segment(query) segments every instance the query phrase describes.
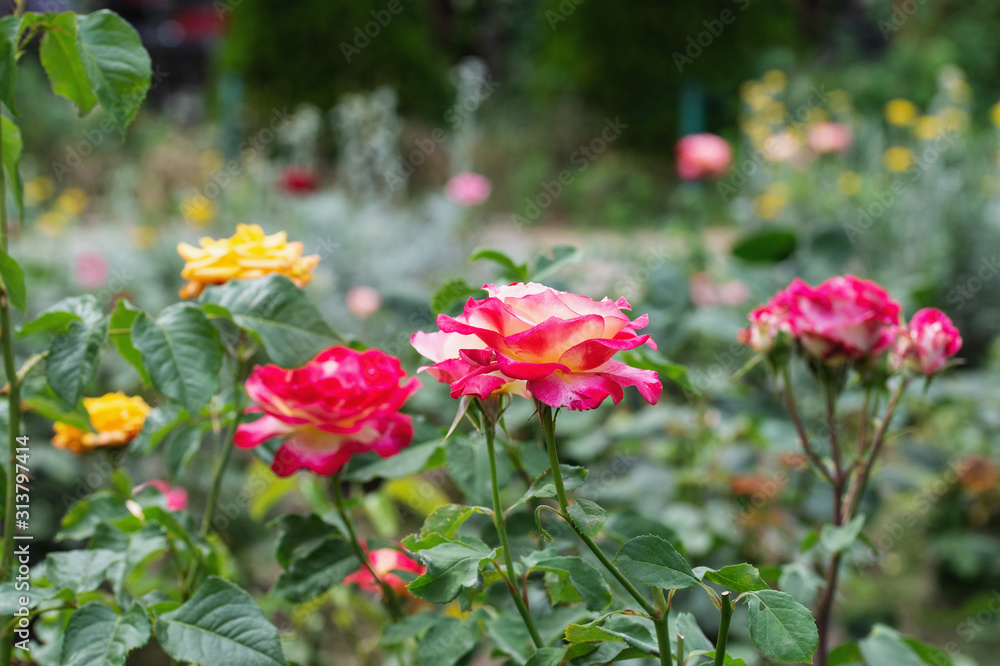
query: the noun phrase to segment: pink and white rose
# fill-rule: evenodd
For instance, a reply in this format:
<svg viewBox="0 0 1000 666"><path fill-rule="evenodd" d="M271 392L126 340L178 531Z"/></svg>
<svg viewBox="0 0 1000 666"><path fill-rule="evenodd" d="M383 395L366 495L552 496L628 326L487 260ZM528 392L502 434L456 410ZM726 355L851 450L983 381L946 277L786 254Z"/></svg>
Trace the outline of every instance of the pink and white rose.
<svg viewBox="0 0 1000 666"><path fill-rule="evenodd" d="M931 375L939 371L962 347L963 341L958 330L947 315L935 308L925 308L916 312L907 327L901 330L893 351L893 365L897 367L907 366L924 375Z"/></svg>
<svg viewBox="0 0 1000 666"><path fill-rule="evenodd" d="M676 170L679 177L683 180L690 181L704 179L716 179L725 175L732 162L732 151L728 143L719 136L709 133L700 133L682 137L675 146L676 158Z"/></svg>

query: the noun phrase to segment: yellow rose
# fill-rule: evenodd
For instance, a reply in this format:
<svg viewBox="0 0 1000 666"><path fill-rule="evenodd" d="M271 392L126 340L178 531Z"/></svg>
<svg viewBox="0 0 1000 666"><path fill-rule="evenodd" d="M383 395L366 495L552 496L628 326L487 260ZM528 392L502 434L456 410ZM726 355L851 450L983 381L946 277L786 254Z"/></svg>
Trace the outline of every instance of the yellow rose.
<svg viewBox="0 0 1000 666"><path fill-rule="evenodd" d="M200 239L200 249L183 242L178 245L178 253L187 261L180 275L189 281L178 293L182 299L197 297L206 286L223 284L231 280L245 280L258 278L273 273L285 275L301 288L313 279L312 272L319 263L319 255L302 256L304 246L299 242L288 242L286 232L280 232L267 237L259 225L237 225L236 234L230 238L217 240L207 237Z"/></svg>
<svg viewBox="0 0 1000 666"><path fill-rule="evenodd" d="M181 207L182 214L186 221L196 227L203 227L208 225L216 216L216 206L213 201L202 195L195 195L182 202Z"/></svg>
<svg viewBox="0 0 1000 666"><path fill-rule="evenodd" d="M913 153L909 150L905 148L896 146L888 149L883 156L883 163L886 169L893 172L900 172L908 170L913 162L914 158Z"/></svg>
<svg viewBox="0 0 1000 666"><path fill-rule="evenodd" d="M917 116L917 107L911 102L904 99L893 99L886 105L885 112L885 116L888 122L894 125L903 126L909 126Z"/></svg>
<svg viewBox="0 0 1000 666"><path fill-rule="evenodd" d="M84 398L84 404L95 432L86 432L73 426L60 422L54 424L55 434L51 443L57 448L83 454L101 447L121 447L132 441L140 432L150 408L140 396L130 397L120 392L115 392L96 398Z"/></svg>

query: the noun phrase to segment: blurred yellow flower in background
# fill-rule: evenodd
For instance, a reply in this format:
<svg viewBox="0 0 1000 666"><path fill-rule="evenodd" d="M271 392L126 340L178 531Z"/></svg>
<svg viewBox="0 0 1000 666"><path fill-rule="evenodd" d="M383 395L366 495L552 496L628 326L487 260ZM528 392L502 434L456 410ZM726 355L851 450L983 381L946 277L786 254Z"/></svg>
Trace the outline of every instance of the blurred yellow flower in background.
<svg viewBox="0 0 1000 666"><path fill-rule="evenodd" d="M829 92L827 100L827 104L830 110L836 114L845 114L851 111L852 108L851 99L848 93L840 89L836 89Z"/></svg>
<svg viewBox="0 0 1000 666"><path fill-rule="evenodd" d="M216 173L222 170L225 164L225 160L223 156L218 150L211 149L202 152L198 157L199 170L203 176L205 176Z"/></svg>
<svg viewBox="0 0 1000 666"><path fill-rule="evenodd" d="M944 128L953 132L964 132L968 125L969 121L968 114L962 109L955 107L948 107L940 112L940 115Z"/></svg>
<svg viewBox="0 0 1000 666"><path fill-rule="evenodd" d="M979 184L979 191L982 196L986 198L993 198L1000 194L1000 180L995 175L987 174L980 179Z"/></svg>
<svg viewBox="0 0 1000 666"><path fill-rule="evenodd" d="M51 237L59 235L65 228L68 221L66 214L60 211L49 211L38 216L36 222L36 226L43 235Z"/></svg>
<svg viewBox="0 0 1000 666"><path fill-rule="evenodd" d="M837 187L842 194L849 196L853 196L859 193L862 187L862 181L861 177L857 172L851 171L846 171L841 173L837 180Z"/></svg>
<svg viewBox="0 0 1000 666"><path fill-rule="evenodd" d="M885 108L885 116L887 121L893 125L902 126L909 126L917 116L918 112L917 107L909 100L897 98L888 102Z"/></svg>
<svg viewBox="0 0 1000 666"><path fill-rule="evenodd" d="M137 226L132 229L130 235L133 243L139 250L147 250L154 246L157 236L157 232L153 227L147 226Z"/></svg>
<svg viewBox="0 0 1000 666"><path fill-rule="evenodd" d="M177 247L179 254L187 261L180 275L189 281L178 293L182 299L197 297L207 285L223 284L231 280L255 279L273 273L279 273L289 278L300 288L313 280L312 272L321 260L318 255L302 256L303 246L301 242L288 242L286 231L267 236L260 226L239 224L232 238L216 240L206 236L199 240L200 249L181 242Z"/></svg>
<svg viewBox="0 0 1000 666"><path fill-rule="evenodd" d="M761 109L759 116L762 121L769 124L776 125L782 123L787 114L787 108L784 103L777 101L772 101Z"/></svg>
<svg viewBox="0 0 1000 666"><path fill-rule="evenodd" d="M886 169L893 172L901 172L909 169L914 160L914 155L909 149L897 146L887 149L883 156L883 163Z"/></svg>
<svg viewBox="0 0 1000 666"><path fill-rule="evenodd" d="M787 204L789 199L790 191L787 185L783 183L774 183L765 188L763 193L754 200L754 209L755 213L760 219L767 220L772 220L781 214Z"/></svg>
<svg viewBox="0 0 1000 666"><path fill-rule="evenodd" d="M24 201L26 205L35 205L49 199L53 196L55 189L55 185L51 178L43 176L39 176L24 183Z"/></svg>
<svg viewBox="0 0 1000 666"><path fill-rule="evenodd" d="M55 208L69 216L75 216L82 212L88 205L88 196L83 190L77 187L72 187L65 190L57 199L55 203Z"/></svg>
<svg viewBox="0 0 1000 666"><path fill-rule="evenodd" d="M937 138L944 130L944 122L940 117L932 115L925 115L916 119L912 128L913 133L919 140L926 141Z"/></svg>
<svg viewBox="0 0 1000 666"><path fill-rule="evenodd" d="M991 107L990 112L990 116L992 123L996 126L1000 127L1000 101Z"/></svg>
<svg viewBox="0 0 1000 666"><path fill-rule="evenodd" d="M185 220L193 226L198 227L204 227L211 223L215 218L217 213L217 207L213 201L202 195L195 195L184 200L181 204L181 211Z"/></svg>
<svg viewBox="0 0 1000 666"><path fill-rule="evenodd" d="M743 100L754 112L758 112L764 108L774 100L772 98L760 83L749 81L741 85L741 95Z"/></svg>
<svg viewBox="0 0 1000 666"><path fill-rule="evenodd" d="M117 447L126 445L134 439L140 432L150 408L140 396L129 397L119 391L96 398L84 398L83 402L95 432L87 432L73 426L60 422L54 424L55 434L51 443L57 448L81 454L103 447Z"/></svg>
<svg viewBox="0 0 1000 666"><path fill-rule="evenodd" d="M781 92L785 87L787 83L787 76L782 70L773 69L768 71L763 75L762 80L763 84L768 91L772 93Z"/></svg>
<svg viewBox="0 0 1000 666"><path fill-rule="evenodd" d="M825 122L829 120L829 114L823 109L819 108L815 108L809 110L806 116L806 122L812 124Z"/></svg>

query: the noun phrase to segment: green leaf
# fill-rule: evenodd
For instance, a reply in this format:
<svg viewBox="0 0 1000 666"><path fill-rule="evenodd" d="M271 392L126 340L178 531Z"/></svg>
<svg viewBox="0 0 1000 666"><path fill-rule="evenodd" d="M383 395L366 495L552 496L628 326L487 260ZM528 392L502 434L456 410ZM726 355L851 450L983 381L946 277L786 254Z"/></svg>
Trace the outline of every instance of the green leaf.
<svg viewBox="0 0 1000 666"><path fill-rule="evenodd" d="M71 11L57 14L46 14L45 19L45 28L39 51L42 65L45 70L54 93L72 101L78 108L81 116L88 114L97 102L88 79L77 43L78 32L77 15Z"/></svg>
<svg viewBox="0 0 1000 666"><path fill-rule="evenodd" d="M600 642L620 642L625 643L647 655L658 655L659 651L654 638L649 631L646 625L634 618L629 618L622 616L611 616L603 627L594 624L586 625L579 625L571 624L567 629L565 635L566 640L571 643Z"/></svg>
<svg viewBox="0 0 1000 666"><path fill-rule="evenodd" d="M836 526L829 524L824 525L820 533L820 541L824 548L831 553L840 553L849 550L858 538L865 522L865 516L859 514L846 525L840 526Z"/></svg>
<svg viewBox="0 0 1000 666"><path fill-rule="evenodd" d="M757 568L749 564L744 563L736 565L727 566L717 570L710 570L705 573L705 578L710 581L724 586L737 593L749 592L769 589L768 585L763 581Z"/></svg>
<svg viewBox="0 0 1000 666"><path fill-rule="evenodd" d="M419 636L431 626L437 622L440 616L432 612L423 612L415 615L406 616L398 622L389 625L384 628L378 642L381 646L389 646L401 644L407 640Z"/></svg>
<svg viewBox="0 0 1000 666"><path fill-rule="evenodd" d="M858 642L858 646L866 664L870 666L924 666L925 662L917 654L896 632L886 632L877 625L872 631L870 635Z"/></svg>
<svg viewBox="0 0 1000 666"><path fill-rule="evenodd" d="M327 538L318 547L304 555L292 559L288 567L279 577L274 585L273 592L295 603L302 603L325 593L333 586L340 583L344 577L358 569L361 565L349 544L339 538Z"/></svg>
<svg viewBox="0 0 1000 666"><path fill-rule="evenodd" d="M431 442L410 446L403 450L399 454L386 458L377 458L361 465L348 467L342 474L342 478L353 481L366 482L379 478L384 479L396 479L411 476L441 466L442 462L440 454L443 448L443 441L436 440Z"/></svg>
<svg viewBox="0 0 1000 666"><path fill-rule="evenodd" d="M122 498L111 490L103 490L87 496L70 507L63 518L60 532L56 536L56 540L83 540L92 537L97 526L102 523L111 523L131 515L125 506Z"/></svg>
<svg viewBox="0 0 1000 666"><path fill-rule="evenodd" d="M30 610L37 608L41 602L53 599L59 599L72 600L74 595L68 590L64 590L60 588L32 585L30 593L26 595L24 590L17 590L18 585L23 587L23 583L12 580L0 583L0 615L11 617L21 608L26 607ZM28 596L28 602L25 607L19 602L24 596Z"/></svg>
<svg viewBox="0 0 1000 666"><path fill-rule="evenodd" d="M78 16L77 36L76 45L91 91L124 137L127 127L134 118L151 83L151 61L136 30L118 15L108 10L101 10L90 14Z"/></svg>
<svg viewBox="0 0 1000 666"><path fill-rule="evenodd" d="M501 251L489 248L477 248L470 254L469 263L484 260L492 262L499 266L505 271L503 276L513 282L528 282L528 273L526 264L516 264L511 258Z"/></svg>
<svg viewBox="0 0 1000 666"><path fill-rule="evenodd" d="M902 640L929 666L952 666L953 662L947 652L932 646L926 644L914 638L901 636Z"/></svg>
<svg viewBox="0 0 1000 666"><path fill-rule="evenodd" d="M557 246L551 249L551 254L540 254L536 259L530 275L531 281L541 282L567 265L579 262L584 256L582 252L571 246ZM523 281L528 282L527 276Z"/></svg>
<svg viewBox="0 0 1000 666"><path fill-rule="evenodd" d="M194 424L187 424L172 432L167 442L164 453L165 461L170 479L175 482L183 478L188 465L201 446L204 434L202 428Z"/></svg>
<svg viewBox="0 0 1000 666"><path fill-rule="evenodd" d="M685 636L684 644L687 651L703 650L708 651L714 650L714 643L706 637L693 614L686 612L682 612L675 614L671 614L670 621L671 630L669 634L675 646L677 634Z"/></svg>
<svg viewBox="0 0 1000 666"><path fill-rule="evenodd" d="M287 514L273 521L271 525L276 525L279 529L279 535L275 558L281 566L287 569L294 559L306 557L326 541L338 534L335 526L325 521L319 516L315 514L304 516L293 514Z"/></svg>
<svg viewBox="0 0 1000 666"><path fill-rule="evenodd" d="M607 513L603 508L594 502L587 500L579 499L573 501L568 508L568 512L580 530L589 537L596 537L604 525L607 521Z"/></svg>
<svg viewBox="0 0 1000 666"><path fill-rule="evenodd" d="M601 610L610 605L612 598L610 588L599 570L588 562L578 557L572 556L558 556L554 550L535 551L522 558L524 565L530 570L546 571L568 578L569 582L580 596L589 610Z"/></svg>
<svg viewBox="0 0 1000 666"><path fill-rule="evenodd" d="M65 333L73 322L81 322L104 313L95 296L88 294L86 295L67 298L60 301L46 310L33 320L24 324L18 332L19 338L40 333Z"/></svg>
<svg viewBox="0 0 1000 666"><path fill-rule="evenodd" d="M470 297L481 295L482 289L469 285L463 278L453 278L441 285L431 296L429 306L433 314L437 315L447 311L457 303L466 301Z"/></svg>
<svg viewBox="0 0 1000 666"><path fill-rule="evenodd" d="M132 342L139 351L155 388L168 397L178 401L190 414L197 414L219 388L219 373L223 355L216 330L201 309L191 303L178 303L164 309L156 320L144 313L139 314L132 325Z"/></svg>
<svg viewBox="0 0 1000 666"><path fill-rule="evenodd" d="M446 465L449 475L464 495L465 499L472 504L485 504L491 502L490 474L488 450L480 436L455 436L447 442L445 450ZM498 474L502 480L509 472L509 466L504 464L507 459L500 455Z"/></svg>
<svg viewBox="0 0 1000 666"><path fill-rule="evenodd" d="M475 647L479 637L478 625L473 621L463 621L453 617L442 617L424 634L417 647L417 661L420 666L453 666Z"/></svg>
<svg viewBox="0 0 1000 666"><path fill-rule="evenodd" d="M278 631L267 619L248 593L234 584L215 576L210 576L200 585L191 598L175 610L159 616L156 625L156 637L167 654L177 660L203 664L239 664L243 666L288 666L282 651Z"/></svg>
<svg viewBox="0 0 1000 666"><path fill-rule="evenodd" d="M685 391L693 395L700 395L700 391L691 381L687 367L681 364L672 362L657 351L641 348L620 353L622 361L631 366L641 369L656 371L661 377L672 382Z"/></svg>
<svg viewBox="0 0 1000 666"><path fill-rule="evenodd" d="M63 333L53 339L50 346L50 354L46 361L46 377L55 394L66 403L75 404L82 398L85 388L95 375L100 358L100 354L108 335L108 319L95 297L90 295L68 300L61 303L74 318L62 319L64 325L68 323Z"/></svg>
<svg viewBox="0 0 1000 666"><path fill-rule="evenodd" d="M811 663L818 644L818 634L815 622L808 610L787 594L776 590L762 590L748 593L747 600L749 611L749 627L751 638L756 646L767 655L782 661Z"/></svg>
<svg viewBox="0 0 1000 666"><path fill-rule="evenodd" d="M0 100L16 116L15 95L17 68L17 37L21 20L18 16L9 15L0 20Z"/></svg>
<svg viewBox="0 0 1000 666"><path fill-rule="evenodd" d="M86 410L81 400L74 406L68 404L56 395L49 385L46 383L26 391L21 400L31 406L39 415L53 422L58 421L86 431L94 431Z"/></svg>
<svg viewBox="0 0 1000 666"><path fill-rule="evenodd" d="M761 263L774 263L782 261L792 255L796 249L797 239L794 232L787 230L777 230L773 229L754 233L741 239L732 250L733 255L748 262Z"/></svg>
<svg viewBox="0 0 1000 666"><path fill-rule="evenodd" d="M147 416L139 435L129 444L129 453L137 457L141 457L149 454L168 436L172 433L176 426L190 418L186 411L174 402L167 402L152 409Z"/></svg>
<svg viewBox="0 0 1000 666"><path fill-rule="evenodd" d="M0 132L2 132L3 150L2 157L3 167L11 193L19 213L23 215L24 208L23 197L23 184L18 166L23 148L23 142L20 130L14 122L6 117L1 117L0 122ZM4 41L1 37L0 44Z"/></svg>
<svg viewBox="0 0 1000 666"><path fill-rule="evenodd" d="M125 298L118 300L110 318L111 340L121 355L138 373L144 385L151 385L151 379L148 372L143 364L141 355L132 343L131 336L131 326L142 311L130 304Z"/></svg>
<svg viewBox="0 0 1000 666"><path fill-rule="evenodd" d="M557 495L554 481L551 469L548 469L534 480L527 491L511 508L518 506L533 498L555 499ZM583 467L560 464L560 470L563 477L565 490L573 490L583 485L589 471Z"/></svg>
<svg viewBox="0 0 1000 666"><path fill-rule="evenodd" d="M201 297L201 304L213 304L226 309L234 323L261 343L270 358L280 366L288 368L301 366L335 342L336 334L325 322L315 306L300 288L283 275L273 274L255 280L233 281L221 286L207 288Z"/></svg>
<svg viewBox="0 0 1000 666"><path fill-rule="evenodd" d="M22 313L26 312L27 302L24 272L18 262L0 249L0 275L7 294L10 305ZM4 40L0 37L0 45Z"/></svg>
<svg viewBox="0 0 1000 666"><path fill-rule="evenodd" d="M96 549L92 550L79 550L50 553L46 558L46 576L53 586L60 589L65 588L73 590L77 595L97 589L106 578L108 569L123 559L124 554L105 549Z"/></svg>
<svg viewBox="0 0 1000 666"><path fill-rule="evenodd" d="M437 508L426 518L419 534L420 538L424 539L432 535L437 535L448 540L454 539L460 526L475 513L490 514L489 510L479 507L454 504L449 504Z"/></svg>
<svg viewBox="0 0 1000 666"><path fill-rule="evenodd" d="M558 666L562 663L563 659L567 652L566 648L545 647L538 650L535 653L525 664L525 666Z"/></svg>
<svg viewBox="0 0 1000 666"><path fill-rule="evenodd" d="M700 582L684 557L679 554L669 542L655 535L645 535L632 539L625 543L615 556L614 562L625 575L636 582L664 589L683 589L697 586Z"/></svg>
<svg viewBox="0 0 1000 666"><path fill-rule="evenodd" d="M479 589L482 583L481 566L496 556L496 550L490 551L461 543L448 542L419 552L421 559L427 568L426 572L410 583L407 587L414 595L432 603L443 604L454 600L463 588Z"/></svg>
<svg viewBox="0 0 1000 666"><path fill-rule="evenodd" d="M534 650L532 639L521 618L512 614L504 614L486 621L485 628L487 634L494 643L496 648L513 659L515 663L522 664L529 660Z"/></svg>
<svg viewBox="0 0 1000 666"><path fill-rule="evenodd" d="M863 657L856 642L851 642L842 644L831 651L828 660L829 666L855 666L862 663Z"/></svg>
<svg viewBox="0 0 1000 666"><path fill-rule="evenodd" d="M645 515L634 509L626 507L612 513L604 530L605 536L611 538L621 546L636 534L652 534L658 536L671 543L680 543L680 537L674 530L658 521Z"/></svg>
<svg viewBox="0 0 1000 666"><path fill-rule="evenodd" d="M129 652L146 644L151 636L151 627L148 615L144 608L137 604L121 615L103 603L90 601L73 613L66 627L62 650L61 666L124 666Z"/></svg>

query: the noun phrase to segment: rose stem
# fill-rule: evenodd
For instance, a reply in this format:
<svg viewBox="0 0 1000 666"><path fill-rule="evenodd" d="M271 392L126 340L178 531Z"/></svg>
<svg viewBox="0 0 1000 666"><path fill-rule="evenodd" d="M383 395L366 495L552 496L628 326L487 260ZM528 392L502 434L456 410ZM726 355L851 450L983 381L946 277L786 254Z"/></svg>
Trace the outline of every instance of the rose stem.
<svg viewBox="0 0 1000 666"><path fill-rule="evenodd" d="M728 590L721 594L721 617L715 653L714 666L724 666L727 645L730 625L733 609L733 605L730 599L731 594Z"/></svg>
<svg viewBox="0 0 1000 666"><path fill-rule="evenodd" d="M492 493L493 513L494 524L497 532L503 555L504 562L507 570L508 582L507 586L511 596L531 636L536 648L543 648L544 644L524 599L511 582L517 580L507 535L498 479L495 443L495 423L487 416L485 411L481 409L484 415L482 428L487 443Z"/></svg>
<svg viewBox="0 0 1000 666"><path fill-rule="evenodd" d="M383 602L395 622L402 619L404 614L398 598L392 588L376 573L369 560L367 553L358 540L350 515L344 504L339 473L331 477L334 504L339 515L343 521L348 534L348 540L356 556L372 576L383 592Z"/></svg>
<svg viewBox="0 0 1000 666"><path fill-rule="evenodd" d="M0 563L0 575L4 580L13 576L14 552L16 473L16 450L21 418L20 401L20 383L16 372L12 331L10 323L10 304L6 286L3 285L0 295L0 342L3 348L3 359L5 372L9 386L8 401L9 408L8 427L8 472L6 486L2 563ZM5 180L0 173L0 249L7 254L8 244ZM9 666L12 660L14 631L13 622L8 626L5 622L0 650L0 665ZM2 153L2 138L0 138L0 153ZM14 180L14 174L10 176Z"/></svg>
<svg viewBox="0 0 1000 666"><path fill-rule="evenodd" d="M555 421L551 407L535 400L547 448L557 496L562 516L602 564L626 590L656 623L661 662L669 666L672 660L670 653L669 638L666 628L666 612L661 614L609 559L591 538L580 530L568 511L569 502L567 497L561 472L555 442ZM662 660L666 654L666 661Z"/></svg>

